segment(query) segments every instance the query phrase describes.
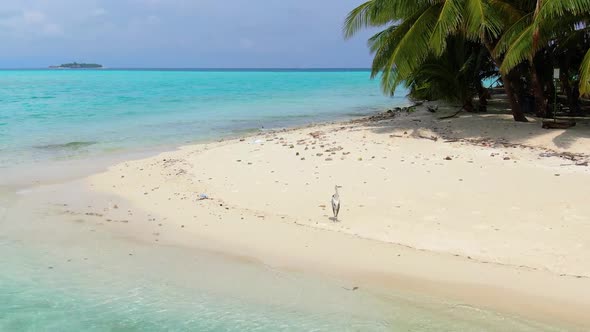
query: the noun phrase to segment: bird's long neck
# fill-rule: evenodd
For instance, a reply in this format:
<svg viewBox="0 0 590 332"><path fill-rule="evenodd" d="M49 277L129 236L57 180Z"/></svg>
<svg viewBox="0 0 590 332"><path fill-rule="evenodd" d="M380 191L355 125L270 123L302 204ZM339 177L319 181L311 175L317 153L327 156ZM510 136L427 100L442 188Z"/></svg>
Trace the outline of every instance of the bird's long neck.
<svg viewBox="0 0 590 332"><path fill-rule="evenodd" d="M339 197L338 189L336 186L335 191L335 197Z"/></svg>

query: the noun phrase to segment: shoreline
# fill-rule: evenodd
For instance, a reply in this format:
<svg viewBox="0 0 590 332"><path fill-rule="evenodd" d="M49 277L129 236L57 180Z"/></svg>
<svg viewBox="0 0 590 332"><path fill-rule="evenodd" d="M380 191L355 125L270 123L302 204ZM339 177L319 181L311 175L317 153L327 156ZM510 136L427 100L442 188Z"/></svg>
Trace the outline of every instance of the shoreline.
<svg viewBox="0 0 590 332"><path fill-rule="evenodd" d="M111 167L126 161L150 158L166 152L176 151L185 146L218 143L256 136L275 132L296 130L361 120L383 113L377 109L363 114L342 114L331 120L321 120L303 124L297 124L285 127L281 126L268 128L247 128L236 130L218 137L197 138L188 140L182 143L169 143L155 147L144 147L112 152L102 151L98 156L88 156L76 155L64 158L41 160L29 165L23 165L19 164L15 167L0 168L3 172L0 178L0 186L12 190L26 190L41 185L59 184L65 182L78 180L92 175L106 171ZM74 175L62 176L64 168ZM93 164L89 168L87 164ZM49 171L46 170L49 165Z"/></svg>
<svg viewBox="0 0 590 332"><path fill-rule="evenodd" d="M543 322L571 324L572 328L588 328L584 315L590 308L590 266L583 250L565 243L569 238L587 246L581 235L589 226L574 217L588 215L583 208L570 213L576 228L557 235L544 229L552 225L552 215L539 214L527 219L521 229L510 229L511 222L496 222L497 213L478 205L479 214L460 214L461 205L453 203L453 196L468 200L473 190L486 197L477 187L487 185L489 191L505 194L494 182L498 172L517 181L519 176L530 176L527 186L548 175L547 181L564 180L567 187L589 181L587 168L574 165L561 166L563 159L553 155L537 159L539 154L554 150L541 138L537 147L506 138L507 146L487 139L479 142L451 141L442 137L447 133L466 136L464 131L433 127L432 123L457 124L452 121L439 121L421 109L417 113L371 121L366 119L314 124L186 146L143 159L123 162L81 181L90 191L107 197L93 203L92 207L70 205L61 212L81 216L116 233L157 245L168 245L205 250L241 257L282 270L308 272L345 279L357 287L372 289L384 295L391 289L438 297ZM343 222L330 224L328 201L335 181L343 185ZM490 171L469 168L469 161L481 166L485 159L489 163ZM568 254L572 257L565 259L549 254L561 245L560 254ZM491 226L508 230L507 236L496 236ZM442 182L437 178L458 175L460 181ZM525 212L534 213L534 201L524 205ZM197 200L200 193L209 194L210 200ZM492 205L504 206L506 200L498 198ZM579 153L575 141L567 150ZM531 239L522 238L522 232L530 232ZM472 183L463 189L456 183ZM432 210L419 217L421 210ZM470 242L470 236L482 241ZM555 204L548 200L538 204ZM564 205L560 200L553 208ZM561 176L553 176L557 168Z"/></svg>
<svg viewBox="0 0 590 332"><path fill-rule="evenodd" d="M199 306L203 293L209 294L208 306L216 310L218 302L237 301L248 306L221 315L232 317L260 312L263 322L286 310L326 328L326 320L338 319L339 323L333 322L329 330L349 328L354 322L363 331L381 331L400 326L433 327L427 331L437 331L444 327L454 330L478 330L484 327L489 330L534 331L560 331L564 328L532 321L509 314L494 312L426 294L423 288L420 292L389 287L379 287L377 283L360 276L361 281L330 275L315 270L278 267L247 256L171 243L160 242L158 246L122 231L116 232L109 227L93 222L91 216L81 223L80 216L71 214L63 215L50 213L48 216L23 229L9 227L6 236L20 240L19 245L6 247L9 255L0 260L7 264L8 281L24 280L24 285L14 285L15 289L26 287L27 278L11 278L11 266L25 266L31 271L26 275L34 275L56 288L55 283L66 275L66 288L75 289L74 285L85 285L67 300L83 307L70 309L76 312L87 306L108 312L120 310L122 314L111 318L114 322L126 318L122 303L112 302L112 298L120 299L139 292L149 303L162 300L172 305L179 300L182 306L164 306L162 312L153 312L153 318L160 321L166 318L168 312L186 320L202 317ZM82 183L69 183L60 188L44 188L64 200L68 194L85 202L100 199L99 195L86 191ZM40 293L39 297L56 296L45 292L45 282L36 282L29 293ZM145 303L134 303L133 310L146 310ZM45 192L28 198L45 200ZM110 289L105 295L99 292L105 285ZM110 283L118 288L111 290ZM211 298L211 293L221 295Z"/></svg>

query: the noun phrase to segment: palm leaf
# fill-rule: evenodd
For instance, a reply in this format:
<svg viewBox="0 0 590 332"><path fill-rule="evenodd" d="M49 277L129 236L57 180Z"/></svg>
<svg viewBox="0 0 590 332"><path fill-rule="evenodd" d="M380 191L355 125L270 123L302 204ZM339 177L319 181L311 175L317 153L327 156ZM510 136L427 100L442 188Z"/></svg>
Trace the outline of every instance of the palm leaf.
<svg viewBox="0 0 590 332"><path fill-rule="evenodd" d="M590 13L590 0L544 0L543 4L539 11L538 16L539 18L544 19L559 17L563 17L567 14L572 14L577 15Z"/></svg>
<svg viewBox="0 0 590 332"><path fill-rule="evenodd" d="M463 0L445 0L443 3L436 21L430 40L430 46L436 55L441 55L446 47L446 39L448 35L455 33L457 29L462 21L462 4Z"/></svg>
<svg viewBox="0 0 590 332"><path fill-rule="evenodd" d="M349 38L356 34L360 30L367 27L372 26L378 26L377 22L382 22L383 25L387 23L390 20L386 17L376 17L380 14L375 11L375 1L370 0L353 9L347 16L343 27L343 31L345 38Z"/></svg>
<svg viewBox="0 0 590 332"><path fill-rule="evenodd" d="M418 17L398 43L390 57L386 69L395 65L396 69L403 75L407 75L422 62L425 57L430 53L429 42L433 32L434 24L439 11L438 6L431 6Z"/></svg>
<svg viewBox="0 0 590 332"><path fill-rule="evenodd" d="M375 54L372 67L371 78L374 78L384 67L389 62L390 58L401 41L411 28L415 19L413 20L407 20L398 25L392 26L376 34L370 38L368 42L370 51Z"/></svg>
<svg viewBox="0 0 590 332"><path fill-rule="evenodd" d="M432 32L440 7L436 6L431 6L426 10L403 22L397 27L391 30L385 35L374 36L374 44L370 46L375 52L372 69L372 77L375 77L380 71L382 74L381 80L383 91L388 94L392 94L400 82L411 73L413 69L417 68L430 52L429 47L429 42Z"/></svg>
<svg viewBox="0 0 590 332"><path fill-rule="evenodd" d="M369 0L352 10L348 15L345 20L343 31L345 38L350 38L363 28L372 27L379 27L394 22L404 20L405 18L414 14L418 11L423 9L425 5L429 5L429 0Z"/></svg>
<svg viewBox="0 0 590 332"><path fill-rule="evenodd" d="M495 38L500 35L504 22L502 21L508 18L515 17L518 15L516 9L510 5L504 2L496 0L465 0L465 9L466 15L465 19L466 33L468 37L474 40L479 38L482 39L487 35Z"/></svg>
<svg viewBox="0 0 590 332"><path fill-rule="evenodd" d="M494 57L498 57L503 54L509 49L511 45L523 32L529 25L530 27L533 17L533 13L530 13L523 16L517 21L512 24L502 35L498 41L494 50L492 54Z"/></svg>
<svg viewBox="0 0 590 332"><path fill-rule="evenodd" d="M531 24L524 29L514 40L509 47L505 55L500 69L502 73L507 73L516 66L524 61L532 58L533 52L533 43L534 25Z"/></svg>
<svg viewBox="0 0 590 332"><path fill-rule="evenodd" d="M579 86L580 94L585 96L589 96L590 94L590 50L588 50L584 58L580 67L580 81Z"/></svg>

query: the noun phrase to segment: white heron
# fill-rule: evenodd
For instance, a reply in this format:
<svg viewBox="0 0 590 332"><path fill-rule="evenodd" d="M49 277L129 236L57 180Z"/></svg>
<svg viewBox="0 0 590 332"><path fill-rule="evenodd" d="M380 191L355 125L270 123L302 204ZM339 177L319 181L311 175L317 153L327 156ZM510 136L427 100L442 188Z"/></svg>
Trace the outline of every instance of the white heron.
<svg viewBox="0 0 590 332"><path fill-rule="evenodd" d="M333 220L336 221L338 221L338 215L340 208L340 203L341 205L338 189L343 187L336 185L335 188L335 193L332 197L331 202L332 207L334 216Z"/></svg>

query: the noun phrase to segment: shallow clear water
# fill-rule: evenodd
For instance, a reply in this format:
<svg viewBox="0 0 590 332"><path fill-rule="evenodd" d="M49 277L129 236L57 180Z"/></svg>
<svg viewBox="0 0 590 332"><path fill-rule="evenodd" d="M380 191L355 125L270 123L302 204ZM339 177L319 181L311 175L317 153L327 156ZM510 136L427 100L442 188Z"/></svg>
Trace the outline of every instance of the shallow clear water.
<svg viewBox="0 0 590 332"><path fill-rule="evenodd" d="M58 332L83 331L398 331L440 332L447 331L561 331L554 328L467 306L410 294L376 292L362 287L356 291L345 290L352 286L346 282L331 278L284 271L237 257L229 257L193 249L139 242L119 237L93 222L79 222L79 216L62 215L54 203L61 190L45 189L39 196L35 191L18 196L6 195L0 199L0 253L0 331L54 331ZM101 199L97 197L79 197L78 193L69 193L84 201Z"/></svg>
<svg viewBox="0 0 590 332"><path fill-rule="evenodd" d="M377 81L369 80L369 71L319 71L250 71L104 70L74 71L63 70L0 70L0 168L22 163L60 159L75 156L81 157L116 151L149 148L165 145L177 145L190 141L213 138L266 128L295 125L359 115L406 103L403 90L394 98L382 96Z"/></svg>

